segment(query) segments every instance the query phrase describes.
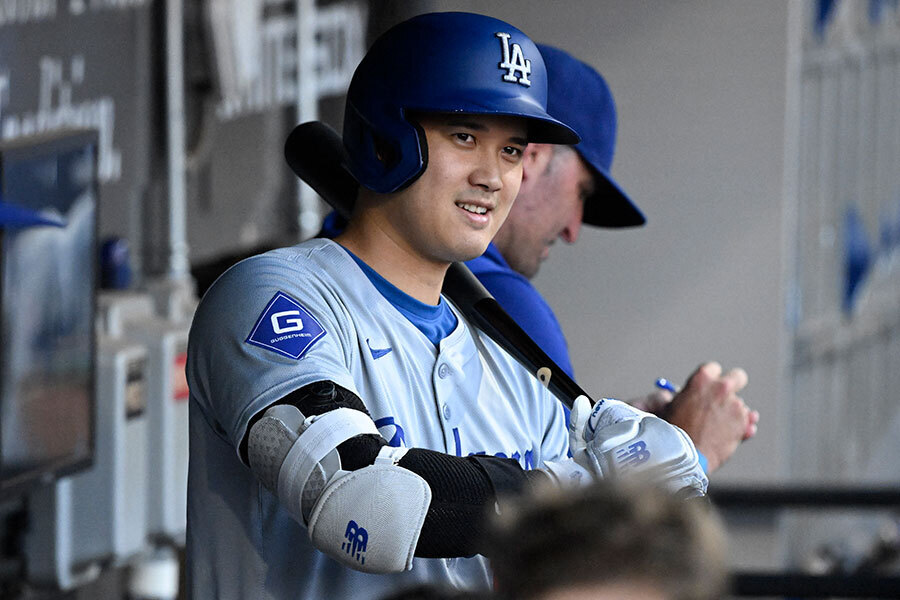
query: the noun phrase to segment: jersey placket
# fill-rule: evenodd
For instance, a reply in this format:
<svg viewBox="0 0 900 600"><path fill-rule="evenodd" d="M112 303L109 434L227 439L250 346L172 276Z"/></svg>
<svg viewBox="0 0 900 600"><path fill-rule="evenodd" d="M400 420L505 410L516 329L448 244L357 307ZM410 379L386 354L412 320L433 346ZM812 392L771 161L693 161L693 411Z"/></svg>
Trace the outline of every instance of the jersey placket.
<svg viewBox="0 0 900 600"><path fill-rule="evenodd" d="M478 393L481 381L482 368L476 348L469 335L465 335L456 340L445 339L441 344L432 374L436 405L444 439L445 452L455 454L458 450L458 429L470 407L477 405Z"/></svg>

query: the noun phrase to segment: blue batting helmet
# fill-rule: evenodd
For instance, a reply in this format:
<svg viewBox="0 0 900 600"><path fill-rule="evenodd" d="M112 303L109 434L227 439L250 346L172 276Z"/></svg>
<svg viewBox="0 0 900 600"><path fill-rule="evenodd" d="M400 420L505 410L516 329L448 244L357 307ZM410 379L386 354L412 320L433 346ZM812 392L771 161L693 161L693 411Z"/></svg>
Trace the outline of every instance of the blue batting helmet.
<svg viewBox="0 0 900 600"><path fill-rule="evenodd" d="M477 14L455 12L423 14L396 25L376 40L355 71L348 90L343 129L343 141L348 154L348 168L360 184L379 193L394 192L413 182L427 166L427 148L416 124L410 120L409 113L428 112L502 115L522 117L527 120L529 142L575 144L580 139L573 129L547 114L547 75L543 59L535 44L520 30L500 20Z"/></svg>

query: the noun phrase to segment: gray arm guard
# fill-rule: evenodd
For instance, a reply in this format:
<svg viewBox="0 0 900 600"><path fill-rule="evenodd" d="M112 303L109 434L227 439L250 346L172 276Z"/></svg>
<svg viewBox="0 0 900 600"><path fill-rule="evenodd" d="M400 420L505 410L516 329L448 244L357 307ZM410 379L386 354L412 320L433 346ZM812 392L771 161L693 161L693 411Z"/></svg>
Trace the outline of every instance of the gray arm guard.
<svg viewBox="0 0 900 600"><path fill-rule="evenodd" d="M373 465L353 471L342 471L337 446L356 435L379 432L367 414L352 409L341 408L308 419L293 405L278 405L268 409L249 431L248 454L251 470L298 522L306 526L314 547L350 568L371 573L391 573L409 569L431 499L431 491L426 481L416 474L396 465L404 451L400 449L384 447Z"/></svg>

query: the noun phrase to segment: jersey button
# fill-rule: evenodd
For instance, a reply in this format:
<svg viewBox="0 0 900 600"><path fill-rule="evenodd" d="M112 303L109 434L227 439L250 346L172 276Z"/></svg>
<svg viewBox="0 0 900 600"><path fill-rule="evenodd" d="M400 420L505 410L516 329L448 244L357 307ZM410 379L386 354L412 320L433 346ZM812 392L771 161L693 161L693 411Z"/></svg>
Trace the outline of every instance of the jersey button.
<svg viewBox="0 0 900 600"><path fill-rule="evenodd" d="M446 403L442 406L442 410L443 416L445 420L449 421L451 416L451 410L450 406Z"/></svg>
<svg viewBox="0 0 900 600"><path fill-rule="evenodd" d="M449 367L444 363L440 365L438 370L438 374L440 378L445 378L449 375L450 371Z"/></svg>

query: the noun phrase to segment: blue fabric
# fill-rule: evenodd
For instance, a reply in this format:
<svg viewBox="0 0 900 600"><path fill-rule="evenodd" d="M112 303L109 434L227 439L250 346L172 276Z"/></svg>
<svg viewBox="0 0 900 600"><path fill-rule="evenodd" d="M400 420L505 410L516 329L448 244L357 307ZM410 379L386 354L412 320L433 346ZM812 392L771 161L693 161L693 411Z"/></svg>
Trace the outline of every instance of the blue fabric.
<svg viewBox="0 0 900 600"><path fill-rule="evenodd" d="M504 259L495 245L491 243L483 255L466 263L470 269L506 311L570 377L575 377L569 356L567 344L561 328L551 308L528 279L513 270Z"/></svg>
<svg viewBox="0 0 900 600"><path fill-rule="evenodd" d="M430 305L419 301L405 293L385 279L355 254L344 248L382 295L386 299L434 344L438 346L441 340L454 331L458 322L456 316L452 311L442 295L438 305Z"/></svg>

